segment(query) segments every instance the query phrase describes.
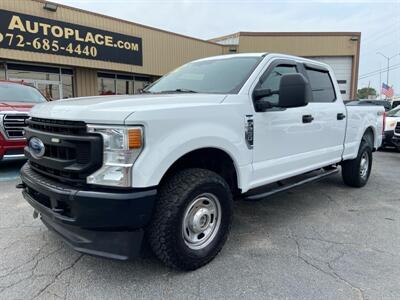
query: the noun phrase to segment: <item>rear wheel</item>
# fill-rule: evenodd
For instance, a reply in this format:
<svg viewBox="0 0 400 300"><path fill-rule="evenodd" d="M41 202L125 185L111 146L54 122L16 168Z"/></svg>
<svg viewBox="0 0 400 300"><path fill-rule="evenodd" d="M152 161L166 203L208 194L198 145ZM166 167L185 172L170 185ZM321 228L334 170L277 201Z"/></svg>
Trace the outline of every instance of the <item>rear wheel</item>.
<svg viewBox="0 0 400 300"><path fill-rule="evenodd" d="M369 141L363 138L358 153L358 155L355 159L346 161L342 163L342 177L345 184L349 186L356 187L363 187L367 182L369 178L371 170L372 164L372 149L371 145Z"/></svg>
<svg viewBox="0 0 400 300"><path fill-rule="evenodd" d="M227 238L231 226L233 206L232 196L228 185L222 177L215 173L204 169L188 169L180 172L165 181L160 190L160 194L153 219L149 229L149 241L152 249L156 256L168 266L184 270L194 270L206 264L214 258L222 248Z"/></svg>

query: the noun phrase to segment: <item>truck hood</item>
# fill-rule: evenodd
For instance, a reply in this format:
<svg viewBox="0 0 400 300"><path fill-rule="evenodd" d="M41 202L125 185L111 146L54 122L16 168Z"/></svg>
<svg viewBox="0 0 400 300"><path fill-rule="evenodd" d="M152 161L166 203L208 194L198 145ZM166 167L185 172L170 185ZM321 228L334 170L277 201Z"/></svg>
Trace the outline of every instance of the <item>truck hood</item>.
<svg viewBox="0 0 400 300"><path fill-rule="evenodd" d="M103 96L76 98L60 100L37 105L31 110L31 116L41 118L81 121L98 124L124 124L124 120L131 114L138 111L170 109L176 107L192 107L217 104L221 103L227 95L215 94L142 94L140 95L131 95Z"/></svg>
<svg viewBox="0 0 400 300"><path fill-rule="evenodd" d="M29 112L34 105L38 103L33 103L13 102L0 102L0 113L3 112Z"/></svg>

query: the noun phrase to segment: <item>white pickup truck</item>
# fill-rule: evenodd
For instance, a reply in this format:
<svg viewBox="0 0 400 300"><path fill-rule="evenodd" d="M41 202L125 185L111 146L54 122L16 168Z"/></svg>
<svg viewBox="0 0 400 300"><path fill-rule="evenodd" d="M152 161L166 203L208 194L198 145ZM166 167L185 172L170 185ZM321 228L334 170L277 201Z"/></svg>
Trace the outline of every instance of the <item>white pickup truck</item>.
<svg viewBox="0 0 400 300"><path fill-rule="evenodd" d="M145 89L141 95L106 96L71 99L38 105L33 108L25 133L28 143L25 151L28 161L21 171L22 183L17 187L22 188L24 198L35 208L34 216L40 216L43 223L56 232L76 250L84 253L123 260L138 256L151 249L159 259L169 266L185 270L193 270L211 261L223 247L231 227L234 198L254 200L336 173L341 169L344 183L353 187L362 187L367 183L372 167L372 152L382 145L383 107L371 106L344 106L332 68L322 63L288 55L259 53L217 56L191 62L169 73Z"/></svg>

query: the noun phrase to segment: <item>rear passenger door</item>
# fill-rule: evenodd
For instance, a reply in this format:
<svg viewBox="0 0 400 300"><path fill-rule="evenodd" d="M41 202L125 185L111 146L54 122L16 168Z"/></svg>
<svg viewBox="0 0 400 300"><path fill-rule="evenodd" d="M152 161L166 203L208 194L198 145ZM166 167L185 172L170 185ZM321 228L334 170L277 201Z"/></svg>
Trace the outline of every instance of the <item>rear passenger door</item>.
<svg viewBox="0 0 400 300"><path fill-rule="evenodd" d="M346 112L345 107L340 98L338 99L331 76L328 70L318 65L304 64L303 74L309 79L312 91L312 99L308 106L313 119L312 124L314 134L313 145L313 150L314 154L311 164L320 165L329 165L340 161L342 155L346 124Z"/></svg>

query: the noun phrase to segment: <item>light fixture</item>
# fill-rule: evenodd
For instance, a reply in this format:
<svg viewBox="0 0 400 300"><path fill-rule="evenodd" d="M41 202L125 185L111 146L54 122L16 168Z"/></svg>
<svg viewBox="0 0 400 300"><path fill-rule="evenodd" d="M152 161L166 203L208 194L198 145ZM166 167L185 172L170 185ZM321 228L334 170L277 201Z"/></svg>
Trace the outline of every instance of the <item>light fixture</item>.
<svg viewBox="0 0 400 300"><path fill-rule="evenodd" d="M57 11L58 5L58 4L50 2L45 2L44 6L43 8L50 11L55 12Z"/></svg>
<svg viewBox="0 0 400 300"><path fill-rule="evenodd" d="M360 39L358 37L354 36L353 35L350 39L350 41L357 41Z"/></svg>

